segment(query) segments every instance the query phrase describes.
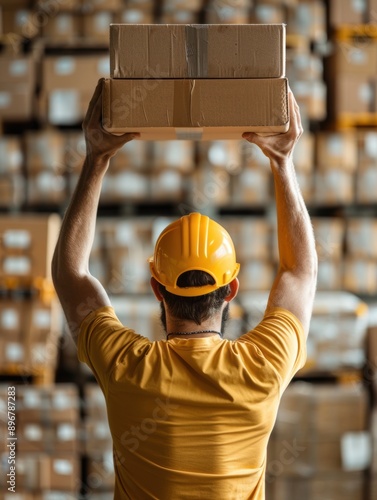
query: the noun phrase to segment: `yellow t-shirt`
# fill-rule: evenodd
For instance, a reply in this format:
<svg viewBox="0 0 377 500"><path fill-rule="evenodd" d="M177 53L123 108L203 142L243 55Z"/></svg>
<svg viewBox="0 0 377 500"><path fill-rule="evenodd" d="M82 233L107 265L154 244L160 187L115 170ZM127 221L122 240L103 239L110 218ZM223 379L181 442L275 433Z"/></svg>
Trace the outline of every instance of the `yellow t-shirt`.
<svg viewBox="0 0 377 500"><path fill-rule="evenodd" d="M306 358L305 338L302 325L294 315L282 308L271 309L257 327L233 342L214 336L203 338L176 338L152 342L122 325L111 307L104 307L91 313L82 323L78 343L78 358L91 368L105 396L114 449L115 465L115 499L150 500L199 500L264 500L264 489L267 443L274 424L281 395L297 370L303 366Z"/></svg>

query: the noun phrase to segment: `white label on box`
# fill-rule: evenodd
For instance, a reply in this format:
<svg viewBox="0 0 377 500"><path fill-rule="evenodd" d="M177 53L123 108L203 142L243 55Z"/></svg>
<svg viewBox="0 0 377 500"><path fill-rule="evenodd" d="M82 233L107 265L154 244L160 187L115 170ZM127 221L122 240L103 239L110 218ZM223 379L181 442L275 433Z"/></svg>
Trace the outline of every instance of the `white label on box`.
<svg viewBox="0 0 377 500"><path fill-rule="evenodd" d="M365 134L365 149L366 153L369 157L376 158L377 158L377 133L373 132L370 132Z"/></svg>
<svg viewBox="0 0 377 500"><path fill-rule="evenodd" d="M95 31L98 32L105 32L107 33L109 26L110 25L112 21L112 17L111 13L107 12L100 12L95 15L94 22Z"/></svg>
<svg viewBox="0 0 377 500"><path fill-rule="evenodd" d="M16 257L8 257L4 259L3 264L3 269L4 273L12 275L19 275L28 274L31 270L31 263L29 258L25 256Z"/></svg>
<svg viewBox="0 0 377 500"><path fill-rule="evenodd" d="M126 9L128 10L123 10L122 15L122 23L125 23L138 24L142 23L143 17L143 13L141 10L133 9Z"/></svg>
<svg viewBox="0 0 377 500"><path fill-rule="evenodd" d="M364 430L359 432L353 432L345 433L341 438L341 456L343 469L348 471L359 470L364 470L368 468L370 464L372 455L371 440L370 434Z"/></svg>
<svg viewBox="0 0 377 500"><path fill-rule="evenodd" d="M11 76L22 76L27 74L27 61L25 60L14 60L16 61L11 61L9 68L9 72Z"/></svg>
<svg viewBox="0 0 377 500"><path fill-rule="evenodd" d="M27 10L19 10L16 12L15 21L15 22L18 27L22 27L27 21L29 16L29 14Z"/></svg>
<svg viewBox="0 0 377 500"><path fill-rule="evenodd" d="M25 426L24 431L24 435L27 440L32 441L38 441L42 440L43 433L42 428L40 425L36 424L29 424Z"/></svg>
<svg viewBox="0 0 377 500"><path fill-rule="evenodd" d="M33 316L33 323L37 328L42 329L49 329L51 325L51 315L49 310L39 309L38 309L34 311Z"/></svg>
<svg viewBox="0 0 377 500"><path fill-rule="evenodd" d="M72 401L71 397L64 392L60 391L56 392L52 395L52 403L54 408L57 409L64 409L68 408L73 407L75 406Z"/></svg>
<svg viewBox="0 0 377 500"><path fill-rule="evenodd" d="M19 327L19 317L18 312L14 309L7 309L2 312L1 319L1 324L4 329L15 329Z"/></svg>
<svg viewBox="0 0 377 500"><path fill-rule="evenodd" d="M368 59L366 51L362 49L354 48L348 52L348 56L349 60L352 64L358 65L362 65L366 64Z"/></svg>
<svg viewBox="0 0 377 500"><path fill-rule="evenodd" d="M68 423L66 423L58 425L57 430L57 436L59 440L64 441L70 441L74 439L75 439L76 435L75 425L74 427L73 425Z"/></svg>
<svg viewBox="0 0 377 500"><path fill-rule="evenodd" d="M355 13L362 13L366 12L367 6L367 0L352 0L352 7Z"/></svg>
<svg viewBox="0 0 377 500"><path fill-rule="evenodd" d="M23 397L23 404L25 408L39 408L39 410L42 406L42 394L38 391L28 387L27 391L24 392Z"/></svg>
<svg viewBox="0 0 377 500"><path fill-rule="evenodd" d="M58 33L63 34L70 33L73 29L72 25L73 23L73 18L68 14L61 14L56 17L56 28Z"/></svg>
<svg viewBox="0 0 377 500"><path fill-rule="evenodd" d="M133 228L130 224L126 223L120 223L116 225L116 229L115 240L118 245L127 245L127 246L131 244L135 241L135 233Z"/></svg>
<svg viewBox="0 0 377 500"><path fill-rule="evenodd" d="M9 107L12 101L12 97L10 92L2 91L0 91L0 109L3 109Z"/></svg>
<svg viewBox="0 0 377 500"><path fill-rule="evenodd" d="M98 62L97 70L99 75L100 76L104 76L109 74L110 70L110 61L109 57L101 57Z"/></svg>
<svg viewBox="0 0 377 500"><path fill-rule="evenodd" d="M374 98L374 92L369 83L364 83L358 87L358 96L361 101L365 103L372 103Z"/></svg>
<svg viewBox="0 0 377 500"><path fill-rule="evenodd" d="M227 166L229 161L225 143L221 141L213 141L210 146L208 152L208 158L211 164L218 166Z"/></svg>
<svg viewBox="0 0 377 500"><path fill-rule="evenodd" d="M49 96L49 106L48 115L49 121L53 124L71 124L80 120L81 120L80 99L79 92L73 89L71 90L56 90L51 92Z"/></svg>
<svg viewBox="0 0 377 500"><path fill-rule="evenodd" d="M22 345L18 343L8 343L6 346L5 352L5 356L8 361L13 362L18 362L23 361L24 357L24 349Z"/></svg>
<svg viewBox="0 0 377 500"><path fill-rule="evenodd" d="M328 151L330 155L336 157L340 157L342 154L344 146L343 140L341 135L337 134L328 137L327 145Z"/></svg>
<svg viewBox="0 0 377 500"><path fill-rule="evenodd" d="M177 192L181 187L181 177L179 173L175 170L170 170L172 171L167 171L160 174L158 191L161 193L161 191L172 193Z"/></svg>
<svg viewBox="0 0 377 500"><path fill-rule="evenodd" d="M73 57L62 57L57 60L56 61L54 67L55 73L58 75L67 75L71 74L75 71L76 65L75 61Z"/></svg>
<svg viewBox="0 0 377 500"><path fill-rule="evenodd" d="M94 433L95 437L100 439L107 438L110 434L109 426L108 426L107 422L97 422L95 425L94 429Z"/></svg>
<svg viewBox="0 0 377 500"><path fill-rule="evenodd" d="M25 249L30 247L31 240L31 236L30 232L26 230L21 230L11 229L5 231L2 238L3 242L3 246L7 248L12 248Z"/></svg>
<svg viewBox="0 0 377 500"><path fill-rule="evenodd" d="M54 460L53 461L53 469L57 474L64 475L71 475L73 471L73 467L71 462L68 460L60 459L56 459Z"/></svg>

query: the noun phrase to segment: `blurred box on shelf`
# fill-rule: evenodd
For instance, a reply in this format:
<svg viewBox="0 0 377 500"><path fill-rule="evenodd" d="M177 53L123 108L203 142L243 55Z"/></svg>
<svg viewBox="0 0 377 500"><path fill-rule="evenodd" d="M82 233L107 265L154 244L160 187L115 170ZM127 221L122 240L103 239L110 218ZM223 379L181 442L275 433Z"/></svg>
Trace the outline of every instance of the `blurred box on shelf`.
<svg viewBox="0 0 377 500"><path fill-rule="evenodd" d="M313 203L313 174L299 171L296 172L296 176L300 189L301 193L305 202L305 203L309 204Z"/></svg>
<svg viewBox="0 0 377 500"><path fill-rule="evenodd" d="M4 215L0 217L0 238L1 242L0 251L0 260L2 264L0 268L0 278L4 278L9 276L35 278L51 278L51 262L52 256L60 229L61 220L58 214L41 215L27 214L20 215Z"/></svg>
<svg viewBox="0 0 377 500"><path fill-rule="evenodd" d="M365 345L368 322L368 305L354 294L341 291L317 291L315 299L307 344L307 365L302 369L301 374L310 373L311 370L324 371L344 369L361 369L365 362ZM250 329L262 320L267 303L269 291L252 291L239 294L239 302L245 311Z"/></svg>
<svg viewBox="0 0 377 500"><path fill-rule="evenodd" d="M114 173L117 172L136 169L134 170L145 171L149 165L153 162L154 158L151 158L150 149L151 144L147 142L134 140L125 144L110 161L110 171ZM157 146L153 144L154 152L157 148ZM184 164L185 159L180 159ZM178 161L179 157L175 160ZM174 141L176 145L178 143Z"/></svg>
<svg viewBox="0 0 377 500"><path fill-rule="evenodd" d="M306 37L312 41L318 43L322 43L327 41L327 14L325 2L322 0L301 0L294 8L288 9L287 21L287 34L301 35Z"/></svg>
<svg viewBox="0 0 377 500"><path fill-rule="evenodd" d="M373 295L377 294L377 260L368 259L366 258L348 257L344 259L343 276L343 289L359 295Z"/></svg>
<svg viewBox="0 0 377 500"><path fill-rule="evenodd" d="M53 15L57 13L55 4L50 4L49 0L32 0L33 5L36 12L40 15L44 12L45 14L48 13L51 15ZM82 7L82 0L60 0L58 4L59 12L77 12L81 11Z"/></svg>
<svg viewBox="0 0 377 500"><path fill-rule="evenodd" d="M255 6L252 9L251 21L257 23L265 24L282 23L286 23L286 12L284 7L280 1L280 5L275 2L257 1Z"/></svg>
<svg viewBox="0 0 377 500"><path fill-rule="evenodd" d="M182 24L186 25L191 24L199 24L199 13L194 11L184 10L167 10L162 12L159 18L159 23L164 24Z"/></svg>
<svg viewBox="0 0 377 500"><path fill-rule="evenodd" d="M231 176L231 200L232 206L265 206L271 201L271 177L270 173L263 170L259 167L246 167L241 169L238 173Z"/></svg>
<svg viewBox="0 0 377 500"><path fill-rule="evenodd" d="M82 21L83 25L83 37L105 45L109 45L109 27L115 20L115 14L112 12L106 10L88 14L84 16Z"/></svg>
<svg viewBox="0 0 377 500"><path fill-rule="evenodd" d="M20 174L22 171L24 156L21 141L19 137L15 136L4 136L0 138L0 174Z"/></svg>
<svg viewBox="0 0 377 500"><path fill-rule="evenodd" d="M243 156L246 156L241 140L228 140L224 141L218 140L216 141L203 141L198 144L198 157L199 169L203 165L208 165L225 169L230 173L231 171L239 169L243 164ZM248 157L248 160L251 156L251 153ZM254 145L250 144L251 148Z"/></svg>
<svg viewBox="0 0 377 500"><path fill-rule="evenodd" d="M178 141L154 141L151 145L152 149L150 163L152 169L161 168L174 168L183 172L193 172L195 165L195 145L193 141L187 141L182 140ZM135 148L143 143L139 141L132 141ZM142 162L146 165L146 159Z"/></svg>
<svg viewBox="0 0 377 500"><path fill-rule="evenodd" d="M111 434L108 423L107 418L103 420L91 420L87 419L84 424L85 440L85 454L89 456L97 454L99 450L103 451L107 451L112 453L113 446Z"/></svg>
<svg viewBox="0 0 377 500"><path fill-rule="evenodd" d="M359 163L358 168L356 175L356 188L355 201L359 204L374 204L376 200L377 184L377 171L375 163L365 164L367 163Z"/></svg>
<svg viewBox="0 0 377 500"><path fill-rule="evenodd" d="M202 6L203 2L202 0L162 0L162 8L164 11L175 10L200 11L203 5Z"/></svg>
<svg viewBox="0 0 377 500"><path fill-rule="evenodd" d="M186 201L188 206L197 211L202 209L210 205L217 206L228 205L231 201L231 193L230 176L225 168L217 167L210 165L206 165L202 164L190 177L191 182L191 186L187 191Z"/></svg>
<svg viewBox="0 0 377 500"><path fill-rule="evenodd" d="M25 158L26 168L28 173L35 173L43 170L60 173L60 174L64 173L66 166L64 153L65 151L66 138L64 134L57 130L51 129L46 129L39 131L34 131L30 130L26 132L24 137L25 143Z"/></svg>
<svg viewBox="0 0 377 500"><path fill-rule="evenodd" d="M361 25L368 22L368 14L369 0L331 0L329 3L329 15L330 25L336 28L340 28L345 25Z"/></svg>
<svg viewBox="0 0 377 500"><path fill-rule="evenodd" d="M81 125L87 111L93 92L91 91L86 92L73 89L57 89L47 93L42 92L38 102L38 112L40 121L44 124L47 124L59 126L76 126Z"/></svg>
<svg viewBox="0 0 377 500"><path fill-rule="evenodd" d="M273 500L301 500L304 498L313 499L350 500L364 500L365 479L363 472L343 472L336 474L322 474L306 478L300 477L284 476L284 475L271 479L273 490Z"/></svg>
<svg viewBox="0 0 377 500"><path fill-rule="evenodd" d="M293 80L290 84L291 88L300 107L302 120L310 120L323 121L327 116L327 85L321 80Z"/></svg>
<svg viewBox="0 0 377 500"><path fill-rule="evenodd" d="M305 131L300 138L295 147L293 154L293 160L296 172L298 171L301 173L312 173L314 166L315 137L314 134Z"/></svg>
<svg viewBox="0 0 377 500"><path fill-rule="evenodd" d="M353 204L355 195L354 190L354 174L344 170L343 168L329 167L329 170L325 171L316 171L314 174L314 184L313 201L318 205L328 206L337 205L344 205Z"/></svg>
<svg viewBox="0 0 377 500"><path fill-rule="evenodd" d="M126 202L145 202L149 197L149 179L143 172L139 172L131 169L127 169L119 172L108 172L104 179L100 198L100 202L102 205Z"/></svg>
<svg viewBox="0 0 377 500"><path fill-rule="evenodd" d="M309 50L299 50L295 49L287 52L287 67L286 71L288 79L293 81L308 80L308 81L323 80L324 73L323 60L319 55L311 54Z"/></svg>
<svg viewBox="0 0 377 500"><path fill-rule="evenodd" d="M150 200L155 201L161 201L168 202L173 201L178 203L184 200L185 185L184 180L185 177L183 173L174 168L158 168L149 173L150 181Z"/></svg>
<svg viewBox="0 0 377 500"><path fill-rule="evenodd" d="M346 245L347 255L354 257L368 258L377 260L377 220L370 217L354 217L347 220L346 237Z"/></svg>
<svg viewBox="0 0 377 500"><path fill-rule="evenodd" d="M373 163L377 164L377 132L371 129L369 130L365 130L359 129L357 134L358 142L359 165L368 165Z"/></svg>
<svg viewBox="0 0 377 500"><path fill-rule="evenodd" d="M4 209L18 210L22 206L25 201L25 179L23 175L16 173L10 173L6 175L0 175L0 207Z"/></svg>
<svg viewBox="0 0 377 500"><path fill-rule="evenodd" d="M144 6L142 4L128 7L130 8L123 9L114 14L114 24L153 24L155 20L153 11L154 7L151 3ZM177 16L179 13L177 11Z"/></svg>
<svg viewBox="0 0 377 500"><path fill-rule="evenodd" d="M228 216L221 219L221 223L228 231L233 241L237 254L237 258L241 260L254 259L268 259L271 255L271 227L269 223L265 218L259 217L251 217L237 218Z"/></svg>
<svg viewBox="0 0 377 500"><path fill-rule="evenodd" d="M82 4L82 9L84 13L89 13L92 11L117 11L123 8L124 6L123 0L81 0Z"/></svg>
<svg viewBox="0 0 377 500"><path fill-rule="evenodd" d="M334 290L336 291L342 288L342 263L339 261L328 260L324 261L319 261L318 265L317 288L319 290Z"/></svg>
<svg viewBox="0 0 377 500"><path fill-rule="evenodd" d="M104 451L99 452L97 449L97 452L91 455L88 459L87 486L89 491L97 492L100 491L105 492L112 491L114 487L115 475L112 451L108 452Z"/></svg>
<svg viewBox="0 0 377 500"><path fill-rule="evenodd" d="M376 77L377 71L377 40L366 37L363 43L362 40L357 43L353 43L351 38L349 41L338 41L335 46L334 57L334 69L339 77L348 76L351 74L362 76Z"/></svg>
<svg viewBox="0 0 377 500"><path fill-rule="evenodd" d="M88 383L84 385L84 397L83 401L85 416L89 422L94 421L105 421L107 418L107 411L105 399L103 393L101 389L97 383Z"/></svg>
<svg viewBox="0 0 377 500"><path fill-rule="evenodd" d="M20 453L24 452L31 453L55 453L66 452L73 453L78 452L79 448L78 433L78 428L74 423L63 421L48 425L42 421L38 422L26 422L24 421L17 424L17 430L18 436L17 445L17 449Z"/></svg>
<svg viewBox="0 0 377 500"><path fill-rule="evenodd" d="M46 170L28 174L27 181L26 204L30 206L50 205L59 206L65 202L67 198L67 181L64 175L44 169Z"/></svg>
<svg viewBox="0 0 377 500"><path fill-rule="evenodd" d="M376 111L376 107L375 103L376 99L376 82L369 77L361 75L344 75L339 75L335 83L336 88L335 97L333 101L334 111L336 116L344 114L353 114L372 113Z"/></svg>
<svg viewBox="0 0 377 500"><path fill-rule="evenodd" d="M277 78L285 76L285 24L259 25L182 25L178 24L166 25L144 25L112 24L110 28L110 77L115 78L154 79L158 84L162 78L190 78L194 79L203 78ZM166 54L171 54L171 58L166 58Z"/></svg>
<svg viewBox="0 0 377 500"><path fill-rule="evenodd" d="M244 8L227 4L222 0L213 0L212 4L207 7L205 13L205 19L208 24L236 25L246 24L250 23L250 19L251 13L249 8L247 7Z"/></svg>
<svg viewBox="0 0 377 500"><path fill-rule="evenodd" d="M262 290L260 291L270 290L276 275L276 268L270 261L263 259L256 259L251 261L247 260L244 261L240 259L240 270L239 274L240 286L240 292L247 292L251 290Z"/></svg>
<svg viewBox="0 0 377 500"><path fill-rule="evenodd" d="M6 53L1 55L0 60L0 82L3 87L3 84L14 85L24 84L29 86L31 91L34 91L36 82L36 61L34 57L29 55L25 56L15 55L10 55Z"/></svg>
<svg viewBox="0 0 377 500"><path fill-rule="evenodd" d="M141 132L141 139L194 139L198 140L215 139L239 139L244 131L251 131L268 134L286 131L289 126L288 97L288 81L283 78L271 78L269 79L215 79L181 80L165 79L157 80L106 79L104 83L103 100L103 127L111 133ZM221 101L222 107L217 106Z"/></svg>
<svg viewBox="0 0 377 500"><path fill-rule="evenodd" d="M34 91L29 84L21 83L19 84L0 82L1 87L0 94L0 119L3 121L27 121L32 119L35 113Z"/></svg>
<svg viewBox="0 0 377 500"><path fill-rule="evenodd" d="M316 243L316 248L319 261L335 260L339 263L343 256L343 249L345 233L345 222L343 218L329 217L313 217L312 221Z"/></svg>
<svg viewBox="0 0 377 500"><path fill-rule="evenodd" d="M1 32L5 35L9 34L14 37L15 35L26 39L32 39L40 34L40 22L35 20L32 9L28 6L18 7L12 4L12 6L4 6L1 10L1 18L0 20L2 28Z"/></svg>
<svg viewBox="0 0 377 500"><path fill-rule="evenodd" d="M18 404L17 413L17 418L20 423L37 422L41 422L45 425L50 425L61 422L70 423L77 426L80 416L80 404L78 388L75 384L62 383L52 385L43 387L31 386L18 386L17 391Z"/></svg>
<svg viewBox="0 0 377 500"><path fill-rule="evenodd" d="M79 40L83 30L82 25L82 17L78 14L66 12L59 12L54 16L48 17L48 21L43 23L42 28L42 37L50 43L66 42L70 43L75 40Z"/></svg>
<svg viewBox="0 0 377 500"><path fill-rule="evenodd" d="M84 134L82 131L69 131L65 136L63 151L64 155L64 161L63 166L66 168L62 168L62 172L65 171L69 173L80 173L86 156L86 144ZM120 155L119 151L117 155Z"/></svg>

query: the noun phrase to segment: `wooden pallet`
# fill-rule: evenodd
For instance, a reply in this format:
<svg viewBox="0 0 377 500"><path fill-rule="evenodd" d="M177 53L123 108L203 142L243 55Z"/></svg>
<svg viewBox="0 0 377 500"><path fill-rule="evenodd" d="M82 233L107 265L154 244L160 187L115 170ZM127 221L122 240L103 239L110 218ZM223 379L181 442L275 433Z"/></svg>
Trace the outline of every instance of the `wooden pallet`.
<svg viewBox="0 0 377 500"><path fill-rule="evenodd" d="M357 25L344 25L340 27L335 30L335 36L336 40L343 42L351 41L356 39L368 41L366 40L370 39L377 38L377 24L359 24Z"/></svg>
<svg viewBox="0 0 377 500"><path fill-rule="evenodd" d="M342 113L337 116L336 121L336 129L341 130L352 129L360 127L377 127L377 113Z"/></svg>

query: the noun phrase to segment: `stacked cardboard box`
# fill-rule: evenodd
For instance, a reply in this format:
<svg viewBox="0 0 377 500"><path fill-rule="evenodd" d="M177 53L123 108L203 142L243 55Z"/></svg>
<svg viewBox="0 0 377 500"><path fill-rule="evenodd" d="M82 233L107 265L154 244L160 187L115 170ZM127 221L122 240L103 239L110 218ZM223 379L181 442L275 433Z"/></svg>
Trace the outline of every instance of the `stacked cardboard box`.
<svg viewBox="0 0 377 500"><path fill-rule="evenodd" d="M276 133L286 131L289 125L289 115L287 99L288 83L285 77L285 30L283 25L121 25L113 24L110 28L110 79L105 80L103 94L103 126L112 133L141 132L141 139L225 139L240 138L243 132Z"/></svg>
<svg viewBox="0 0 377 500"><path fill-rule="evenodd" d="M333 28L340 28L348 25L361 25L369 23L374 24L377 20L376 16L377 14L377 4L376 0L330 0L329 4L330 10L330 23Z"/></svg>
<svg viewBox="0 0 377 500"><path fill-rule="evenodd" d="M22 169L23 165L23 153L20 138L15 136L0 137L0 207L4 209L5 208L18 209L24 201L24 178Z"/></svg>
<svg viewBox="0 0 377 500"><path fill-rule="evenodd" d="M372 130L367 131L359 131L358 136L358 166L356 174L356 190L355 199L358 204L371 204L375 203L376 199L375 193L377 192L377 147L377 133Z"/></svg>
<svg viewBox="0 0 377 500"><path fill-rule="evenodd" d="M0 60L0 120L17 121L31 120L34 116L35 112L36 71L36 62L32 56L15 56L10 54L8 55L1 55Z"/></svg>
<svg viewBox="0 0 377 500"><path fill-rule="evenodd" d="M364 492L364 479L362 471L368 470L371 459L371 446L368 421L368 392L362 385L315 384L295 382L286 391L282 398L275 426L270 439L268 451L267 480L274 490L272 497L281 500L300 500L304 498L316 499L321 498L362 500Z"/></svg>

